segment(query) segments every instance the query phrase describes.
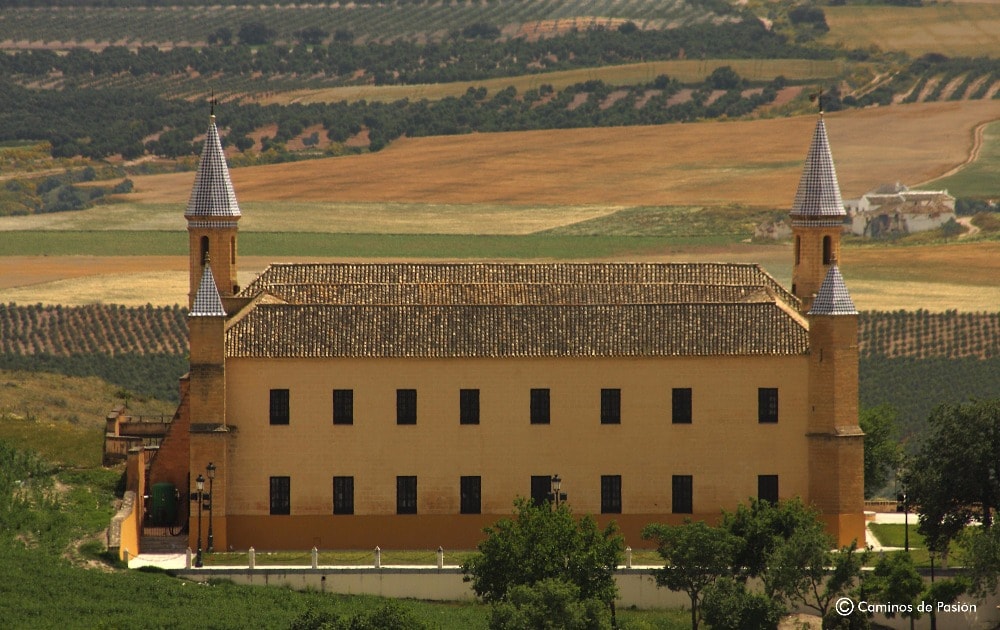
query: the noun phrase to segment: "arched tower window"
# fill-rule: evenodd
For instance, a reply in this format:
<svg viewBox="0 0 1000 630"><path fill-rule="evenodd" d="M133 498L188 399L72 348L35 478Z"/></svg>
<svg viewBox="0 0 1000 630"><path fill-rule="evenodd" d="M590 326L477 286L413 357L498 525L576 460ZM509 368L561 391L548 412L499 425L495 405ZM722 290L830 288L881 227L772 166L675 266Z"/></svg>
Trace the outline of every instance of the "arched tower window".
<svg viewBox="0 0 1000 630"><path fill-rule="evenodd" d="M795 236L794 243L794 265L800 265L801 241L800 236Z"/></svg>
<svg viewBox="0 0 1000 630"><path fill-rule="evenodd" d="M232 236L230 244L231 264L236 264L236 238Z"/></svg>
<svg viewBox="0 0 1000 630"><path fill-rule="evenodd" d="M204 264L206 257L209 253L209 236L202 236L200 240L200 254L199 263Z"/></svg>
<svg viewBox="0 0 1000 630"><path fill-rule="evenodd" d="M832 240L831 236L823 236L823 264L828 265L832 263L833 252L832 251Z"/></svg>

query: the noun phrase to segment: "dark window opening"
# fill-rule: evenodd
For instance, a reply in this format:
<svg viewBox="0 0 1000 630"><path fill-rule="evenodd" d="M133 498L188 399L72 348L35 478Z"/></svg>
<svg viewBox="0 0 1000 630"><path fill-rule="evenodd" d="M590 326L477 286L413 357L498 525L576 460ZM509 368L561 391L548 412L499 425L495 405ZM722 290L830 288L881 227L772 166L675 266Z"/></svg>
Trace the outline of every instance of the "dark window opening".
<svg viewBox="0 0 1000 630"><path fill-rule="evenodd" d="M672 478L672 513L679 514L693 514L693 477L690 475L674 475Z"/></svg>
<svg viewBox="0 0 1000 630"><path fill-rule="evenodd" d="M290 477L286 476L272 476L270 479L270 515L290 515Z"/></svg>
<svg viewBox="0 0 1000 630"><path fill-rule="evenodd" d="M333 479L333 513L339 515L349 515L354 514L354 478L350 476L335 476Z"/></svg>
<svg viewBox="0 0 1000 630"><path fill-rule="evenodd" d="M672 423L677 424L691 424L693 419L692 406L692 388L672 388Z"/></svg>
<svg viewBox="0 0 1000 630"><path fill-rule="evenodd" d="M480 421L479 389L460 389L460 424L478 425Z"/></svg>
<svg viewBox="0 0 1000 630"><path fill-rule="evenodd" d="M829 236L823 236L823 264L828 265L832 263L833 256L832 247L832 238Z"/></svg>
<svg viewBox="0 0 1000 630"><path fill-rule="evenodd" d="M397 424L404 425L414 425L417 421L417 391L414 389L397 389Z"/></svg>
<svg viewBox="0 0 1000 630"><path fill-rule="evenodd" d="M601 389L601 424L621 424L621 389Z"/></svg>
<svg viewBox="0 0 1000 630"><path fill-rule="evenodd" d="M417 476L397 476L397 514L417 514Z"/></svg>
<svg viewBox="0 0 1000 630"><path fill-rule="evenodd" d="M621 475L605 475L601 477L601 513L613 513L620 514L622 511L622 502L621 479Z"/></svg>
<svg viewBox="0 0 1000 630"><path fill-rule="evenodd" d="M758 419L759 423L778 423L778 388L758 388Z"/></svg>
<svg viewBox="0 0 1000 630"><path fill-rule="evenodd" d="M335 389L333 392L333 424L342 425L352 425L354 420L353 415L353 390L347 389Z"/></svg>
<svg viewBox="0 0 1000 630"><path fill-rule="evenodd" d="M537 507L544 505L546 501L551 501L552 481L552 477L548 475L531 475L531 497L533 504Z"/></svg>
<svg viewBox="0 0 1000 630"><path fill-rule="evenodd" d="M462 476L460 479L460 514L481 514L481 476Z"/></svg>
<svg viewBox="0 0 1000 630"><path fill-rule="evenodd" d="M550 424L550 389L531 389L530 398L530 420L531 424Z"/></svg>
<svg viewBox="0 0 1000 630"><path fill-rule="evenodd" d="M765 501L774 504L778 503L779 498L778 475L758 475L758 500Z"/></svg>
<svg viewBox="0 0 1000 630"><path fill-rule="evenodd" d="M290 395L288 389L271 389L269 403L269 421L271 425L288 425L290 421Z"/></svg>

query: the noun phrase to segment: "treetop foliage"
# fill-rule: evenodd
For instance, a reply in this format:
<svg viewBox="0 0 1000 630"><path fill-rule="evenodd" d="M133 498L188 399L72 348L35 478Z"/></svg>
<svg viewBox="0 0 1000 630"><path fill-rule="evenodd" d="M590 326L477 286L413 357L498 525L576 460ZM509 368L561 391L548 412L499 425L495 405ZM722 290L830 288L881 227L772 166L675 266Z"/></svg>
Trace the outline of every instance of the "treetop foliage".
<svg viewBox="0 0 1000 630"><path fill-rule="evenodd" d="M484 529L485 537L478 547L479 553L462 565L465 580L471 582L474 592L488 604L511 600L511 590L518 586L533 586L545 580L560 580L578 589L580 600L596 599L610 608L617 594L613 573L623 558L624 540L614 522L602 531L591 516L575 517L567 503L554 508L549 502L535 506L530 499L520 498L515 501L515 515L511 518L505 518Z"/></svg>
<svg viewBox="0 0 1000 630"><path fill-rule="evenodd" d="M1000 398L937 407L928 420L929 427L920 448L904 475L904 481L912 504L917 505L920 516L919 532L923 535L931 551L946 554L950 544L970 522L979 521L985 530L993 526L993 514L1000 505Z"/></svg>
<svg viewBox="0 0 1000 630"><path fill-rule="evenodd" d="M734 513L723 512L722 523L717 527L689 520L681 525L650 524L643 530L644 537L654 539L666 566L653 572L658 585L687 593L691 601L691 627L696 630L704 618L715 628L776 628L779 619L790 607L799 604L812 608L825 618L836 599L851 591L858 583L865 554L858 552L855 544L837 551L815 509L806 506L798 499L773 503L751 499L749 503L740 505ZM763 592L753 593L746 587L750 579L758 579L763 586Z"/></svg>

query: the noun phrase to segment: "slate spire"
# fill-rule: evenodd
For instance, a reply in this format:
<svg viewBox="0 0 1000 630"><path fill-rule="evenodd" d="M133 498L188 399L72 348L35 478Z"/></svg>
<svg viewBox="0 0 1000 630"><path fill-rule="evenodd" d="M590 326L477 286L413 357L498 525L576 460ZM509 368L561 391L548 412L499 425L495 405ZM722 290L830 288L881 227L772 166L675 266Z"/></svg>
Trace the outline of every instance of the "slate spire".
<svg viewBox="0 0 1000 630"><path fill-rule="evenodd" d="M218 131L214 113L211 116L194 184L185 214L186 218L235 218L241 216ZM211 109L214 112L214 101Z"/></svg>
<svg viewBox="0 0 1000 630"><path fill-rule="evenodd" d="M811 306L808 315L857 315L858 313L837 265L833 264L829 269Z"/></svg>
<svg viewBox="0 0 1000 630"><path fill-rule="evenodd" d="M846 216L835 168L827 136L824 119L821 113L817 122L800 181L790 215L794 219L811 219L840 218Z"/></svg>
<svg viewBox="0 0 1000 630"><path fill-rule="evenodd" d="M188 317L225 317L226 315L218 289L213 275L211 266L206 258L200 284Z"/></svg>

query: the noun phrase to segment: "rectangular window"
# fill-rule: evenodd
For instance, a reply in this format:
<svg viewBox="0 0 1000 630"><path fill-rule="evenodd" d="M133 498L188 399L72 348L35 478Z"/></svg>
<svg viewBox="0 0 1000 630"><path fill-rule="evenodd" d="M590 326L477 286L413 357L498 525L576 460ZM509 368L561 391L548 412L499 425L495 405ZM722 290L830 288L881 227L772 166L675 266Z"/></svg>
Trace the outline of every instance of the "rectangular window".
<svg viewBox="0 0 1000 630"><path fill-rule="evenodd" d="M758 419L759 423L778 423L778 388L758 388Z"/></svg>
<svg viewBox="0 0 1000 630"><path fill-rule="evenodd" d="M693 514L693 477L690 475L674 475L672 478L672 513L679 514Z"/></svg>
<svg viewBox="0 0 1000 630"><path fill-rule="evenodd" d="M397 424L404 425L412 425L417 423L417 391L414 389L397 389Z"/></svg>
<svg viewBox="0 0 1000 630"><path fill-rule="evenodd" d="M290 418L290 397L288 389L270 389L269 416L270 425L288 425Z"/></svg>
<svg viewBox="0 0 1000 630"><path fill-rule="evenodd" d="M270 479L270 515L290 515L290 477L286 476L272 476Z"/></svg>
<svg viewBox="0 0 1000 630"><path fill-rule="evenodd" d="M531 389L530 396L530 420L531 424L550 424L550 390L538 388L536 389Z"/></svg>
<svg viewBox="0 0 1000 630"><path fill-rule="evenodd" d="M397 514L417 514L417 476L397 476Z"/></svg>
<svg viewBox="0 0 1000 630"><path fill-rule="evenodd" d="M548 475L531 475L531 498L534 505L540 507L547 501L551 501L551 481L552 477Z"/></svg>
<svg viewBox="0 0 1000 630"><path fill-rule="evenodd" d="M479 389L460 389L460 424L478 425L480 421Z"/></svg>
<svg viewBox="0 0 1000 630"><path fill-rule="evenodd" d="M333 392L333 424L344 425L353 425L353 390L347 389L335 389Z"/></svg>
<svg viewBox="0 0 1000 630"><path fill-rule="evenodd" d="M333 479L333 514L348 515L354 514L354 478L351 476L335 476Z"/></svg>
<svg viewBox="0 0 1000 630"><path fill-rule="evenodd" d="M601 389L601 424L621 424L621 389Z"/></svg>
<svg viewBox="0 0 1000 630"><path fill-rule="evenodd" d="M779 497L778 475L758 475L758 500L765 501L774 504L778 503Z"/></svg>
<svg viewBox="0 0 1000 630"><path fill-rule="evenodd" d="M460 510L461 514L481 514L481 476L462 476L460 479Z"/></svg>
<svg viewBox="0 0 1000 630"><path fill-rule="evenodd" d="M693 416L692 411L692 388L672 388L672 423L677 424L688 424L692 423Z"/></svg>
<svg viewBox="0 0 1000 630"><path fill-rule="evenodd" d="M621 475L603 475L601 478L601 513L613 513L620 514L622 510Z"/></svg>

